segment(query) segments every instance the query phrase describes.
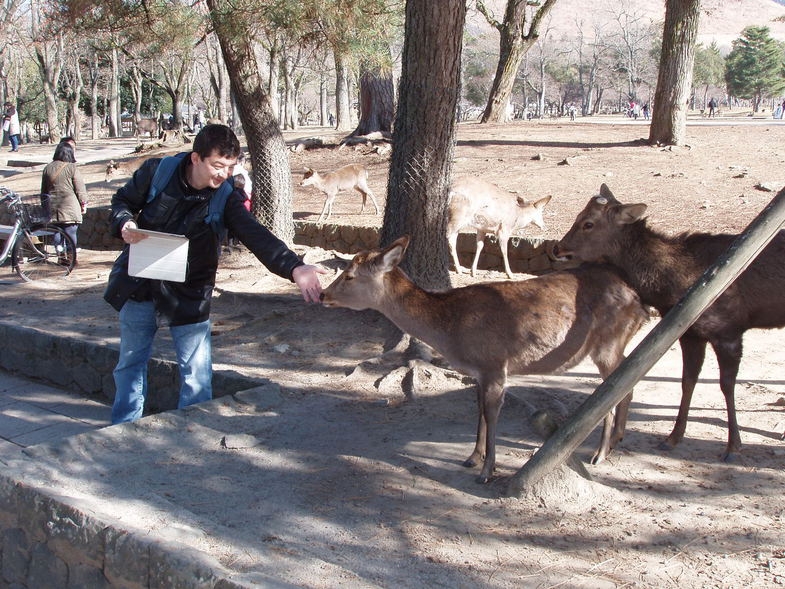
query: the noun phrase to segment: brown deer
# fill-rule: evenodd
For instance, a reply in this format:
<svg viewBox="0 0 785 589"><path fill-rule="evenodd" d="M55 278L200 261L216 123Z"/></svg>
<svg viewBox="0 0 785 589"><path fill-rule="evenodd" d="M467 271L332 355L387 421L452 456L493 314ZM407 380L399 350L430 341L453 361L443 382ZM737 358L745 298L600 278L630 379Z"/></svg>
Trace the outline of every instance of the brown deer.
<svg viewBox="0 0 785 589"><path fill-rule="evenodd" d="M362 205L360 213L364 211L367 199L369 196L375 208L375 214L379 215L379 208L373 193L367 184L367 171L361 164L349 164L322 176L315 170L306 167L300 186L314 186L324 193L326 197L323 209L317 221L328 220L331 215L333 201L339 191L355 189L362 194Z"/></svg>
<svg viewBox="0 0 785 589"><path fill-rule="evenodd" d="M485 483L491 478L495 465L495 441L497 422L504 396L507 374L548 374L568 369L589 356L597 366L603 378L607 377L623 359L626 345L648 317L636 294L613 270L599 266L556 272L528 280L476 284L437 292L429 292L415 285L399 267L408 243L408 237L402 237L386 248L358 253L344 271L322 293L324 306L345 307L356 310L373 309L382 313L403 331L431 346L455 369L474 378L478 384L479 416L475 449L463 465L471 468L485 459L477 481ZM602 441L594 461L600 462L624 430L631 392L616 409L616 420L611 413L605 419Z"/></svg>
<svg viewBox="0 0 785 589"><path fill-rule="evenodd" d="M729 234L687 233L675 236L667 236L648 226L644 214L647 208L646 204L621 204L607 186L602 184L599 196L591 199L562 240L554 246L552 254L558 259L580 262L607 262L619 268L645 304L651 305L664 315L676 304L685 292L729 246L736 236ZM681 401L675 425L663 446L666 450L675 447L684 437L692 395L704 361L707 342L712 345L720 370L720 386L726 402L728 421L728 440L723 459L734 462L739 456L741 441L735 410L734 390L742 354L742 336L749 328L773 328L785 326L785 235L781 231L756 259L680 338L683 364Z"/></svg>
<svg viewBox="0 0 785 589"><path fill-rule="evenodd" d="M499 243L506 273L509 278L513 278L508 258L508 240L518 230L533 224L544 230L543 210L550 200L551 195L528 204L522 197L515 197L491 183L476 177L466 176L454 180L449 192L447 237L456 271L461 274L464 270L459 263L457 252L457 240L460 229L471 227L476 230L476 250L471 269L471 276L475 274L486 235L491 234L495 235Z"/></svg>
<svg viewBox="0 0 785 589"><path fill-rule="evenodd" d="M158 120L153 118L142 118L135 122L135 135L138 139L144 134L149 134L151 140L154 139L154 133L157 137L159 133L159 127Z"/></svg>

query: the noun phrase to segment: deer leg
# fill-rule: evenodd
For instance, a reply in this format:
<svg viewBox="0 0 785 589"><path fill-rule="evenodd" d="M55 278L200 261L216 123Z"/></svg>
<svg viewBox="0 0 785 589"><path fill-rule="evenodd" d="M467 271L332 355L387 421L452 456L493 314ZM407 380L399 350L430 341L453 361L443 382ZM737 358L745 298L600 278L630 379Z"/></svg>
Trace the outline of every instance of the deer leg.
<svg viewBox="0 0 785 589"><path fill-rule="evenodd" d="M355 190L357 190L361 195L362 199L362 203L360 213L361 214L363 213L365 208L367 199L367 195L365 191L359 186L355 186Z"/></svg>
<svg viewBox="0 0 785 589"><path fill-rule="evenodd" d="M364 188L364 193L363 208L365 204L365 196L369 197L375 208L375 215L379 215L380 212L379 207L374 194L366 185Z"/></svg>
<svg viewBox="0 0 785 589"><path fill-rule="evenodd" d="M477 431L475 448L470 456L464 461L463 466L468 467L473 467L478 465L485 457L486 438L487 432L486 422L484 412L483 396L479 383L477 389L478 419Z"/></svg>
<svg viewBox="0 0 785 589"><path fill-rule="evenodd" d="M330 195L328 194L325 201L322 211L316 223L328 220L331 214L332 203L335 198L335 194Z"/></svg>
<svg viewBox="0 0 785 589"><path fill-rule="evenodd" d="M464 268L462 268L459 261L457 252L457 248L458 230L453 231L453 230L449 228L447 237L452 257L456 270L456 272L460 274L464 272Z"/></svg>
<svg viewBox="0 0 785 589"><path fill-rule="evenodd" d="M741 441L735 408L735 386L739 367L742 355L742 342L741 338L731 341L713 342L712 345L718 360L720 375L720 387L725 398L728 422L728 438L727 445L723 460L727 462L736 462L740 457Z"/></svg>
<svg viewBox="0 0 785 589"><path fill-rule="evenodd" d="M480 384L480 388L482 396L483 412L485 417L486 427L486 441L485 458L483 467L476 481L482 484L487 483L491 478L494 472L496 459L495 444L498 419L504 398L504 378L491 380L487 385Z"/></svg>
<svg viewBox="0 0 785 589"><path fill-rule="evenodd" d="M705 358L706 340L689 336L682 336L679 341L682 351L683 368L682 377L682 395L675 425L671 433L661 445L662 449L669 450L674 448L684 437L692 396Z"/></svg>
<svg viewBox="0 0 785 589"><path fill-rule="evenodd" d="M474 259L472 264L471 271L471 276L474 277L476 272L480 255L482 250L484 246L484 241L487 234L483 231L478 229L476 235L476 250Z"/></svg>
<svg viewBox="0 0 785 589"><path fill-rule="evenodd" d="M604 461L610 452L623 438L632 397L631 391L605 416L600 444L590 463L596 465ZM593 358L600 372L602 379L606 380L611 373L615 370L624 358L623 348L632 336L632 332L625 341L617 340L617 345L604 351L611 357L610 361L603 357Z"/></svg>
<svg viewBox="0 0 785 589"><path fill-rule="evenodd" d="M513 279L513 275L509 264L508 253L508 242L509 236L505 234L499 233L497 236L498 242L500 247L504 265L505 271L509 279Z"/></svg>

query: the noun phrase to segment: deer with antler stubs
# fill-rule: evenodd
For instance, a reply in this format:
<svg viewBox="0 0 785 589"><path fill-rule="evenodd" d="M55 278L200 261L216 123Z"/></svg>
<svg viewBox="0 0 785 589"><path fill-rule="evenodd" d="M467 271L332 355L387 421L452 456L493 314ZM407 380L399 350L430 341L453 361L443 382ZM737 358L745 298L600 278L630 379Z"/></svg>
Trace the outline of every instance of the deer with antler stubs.
<svg viewBox="0 0 785 589"><path fill-rule="evenodd" d="M355 310L374 309L382 313L403 331L431 346L455 369L474 378L478 385L479 416L475 449L463 465L470 467L483 463L478 480L485 483L491 478L495 465L495 435L508 374L549 374L570 368L588 356L595 362L603 378L607 377L623 359L626 345L648 317L635 292L612 269L596 265L552 273L528 280L476 284L437 292L429 292L415 285L398 266L409 243L404 236L387 247L357 254L342 273L322 293L324 306L346 307ZM624 430L631 392L605 421L602 441L594 462L603 459Z"/></svg>

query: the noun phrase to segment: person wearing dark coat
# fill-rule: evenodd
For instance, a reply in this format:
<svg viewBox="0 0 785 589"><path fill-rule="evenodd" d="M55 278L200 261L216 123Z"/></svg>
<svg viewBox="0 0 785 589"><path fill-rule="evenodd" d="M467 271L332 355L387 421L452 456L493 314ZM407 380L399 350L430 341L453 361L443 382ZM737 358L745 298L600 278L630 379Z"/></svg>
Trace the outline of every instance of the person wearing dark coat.
<svg viewBox="0 0 785 589"><path fill-rule="evenodd" d="M148 196L155 171L161 159L148 159L112 197L110 220L112 233L125 241L126 246L116 261L110 274L104 297L120 314L120 356L113 373L116 389L112 412L112 424L133 421L142 416L147 392L147 364L151 356L154 336L159 326L168 326L175 348L180 374L179 409L212 398L212 373L210 331L210 306L218 264L221 238L205 220L210 200L225 181L230 177L240 151L240 144L232 130L225 125L207 124L195 137L192 151L186 155L162 191L148 203ZM229 196L224 207L223 222L226 228L255 255L260 262L273 273L297 284L306 302L318 304L321 291L318 275L328 272L323 267L306 264L284 243L258 221L243 205L244 196L235 189ZM187 268L184 283L130 276L128 272L129 246L148 237L138 229L182 235L188 238Z"/></svg>

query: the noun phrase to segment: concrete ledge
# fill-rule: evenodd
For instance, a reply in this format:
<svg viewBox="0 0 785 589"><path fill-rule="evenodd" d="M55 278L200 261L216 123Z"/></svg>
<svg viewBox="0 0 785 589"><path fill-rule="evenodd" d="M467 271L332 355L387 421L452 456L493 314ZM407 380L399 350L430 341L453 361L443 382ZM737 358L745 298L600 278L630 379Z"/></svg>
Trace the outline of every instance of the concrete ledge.
<svg viewBox="0 0 785 589"><path fill-rule="evenodd" d="M150 417L135 422L98 430L55 443L29 447L15 456L3 456L4 469L0 476L0 588L33 589L44 587L97 589L115 587L125 589L176 588L183 589L248 589L266 586L287 586L284 573L276 580L258 571L250 572L228 569L205 544L205 529L216 525L177 505L166 490L137 485L140 469L165 468L158 461L177 464L187 452L201 448L210 453L221 420L274 409L283 403L278 385L268 384L201 405ZM265 565L286 571L299 565L296 557L271 557ZM190 485L194 481L169 479L173 485ZM147 446L154 438L161 448L155 453ZM204 467L212 473L212 462ZM229 498L216 496L218 503Z"/></svg>
<svg viewBox="0 0 785 589"><path fill-rule="evenodd" d="M143 589L151 587L214 588L238 588L247 586L229 581L218 562L201 552L155 537L148 537L117 527L65 502L50 490L27 485L0 474L0 512L2 571L2 586L34 589L38 587L73 587Z"/></svg>
<svg viewBox="0 0 785 589"><path fill-rule="evenodd" d="M14 345L0 346L0 368L6 371L45 381L66 389L110 402L114 400L114 384L112 372L117 362L118 349L109 345L101 345L73 338L63 337L32 328L0 322L0 341L14 342ZM153 357L148 367L148 383L149 389L146 407L152 413L177 408L179 385L179 372L175 362ZM215 371L213 375L214 397L219 397L257 386L267 381L247 377L233 371Z"/></svg>

